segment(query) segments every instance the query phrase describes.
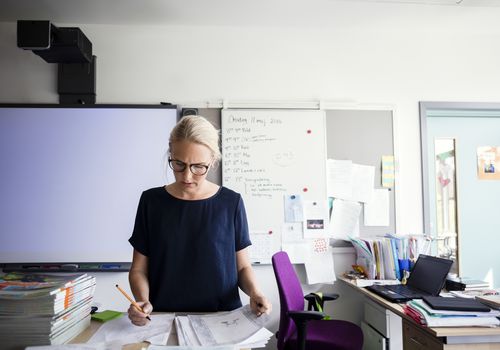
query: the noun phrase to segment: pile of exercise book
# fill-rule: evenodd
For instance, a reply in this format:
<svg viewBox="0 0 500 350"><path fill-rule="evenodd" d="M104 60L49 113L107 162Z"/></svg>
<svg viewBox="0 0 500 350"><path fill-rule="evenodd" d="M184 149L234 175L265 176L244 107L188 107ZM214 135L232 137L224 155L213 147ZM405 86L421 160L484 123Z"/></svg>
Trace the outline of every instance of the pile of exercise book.
<svg viewBox="0 0 500 350"><path fill-rule="evenodd" d="M63 344L69 341L90 325L90 318L91 304L95 288L95 277L84 274L44 274L8 273L0 278L0 336L2 349L23 349L27 346L34 345L42 345Z"/></svg>
<svg viewBox="0 0 500 350"><path fill-rule="evenodd" d="M431 327L452 327L463 326L490 327L499 326L500 322L498 318L500 315L500 310L494 310L474 299L469 298L429 296L422 299L415 299L408 302L404 307L405 313L415 320L417 323Z"/></svg>

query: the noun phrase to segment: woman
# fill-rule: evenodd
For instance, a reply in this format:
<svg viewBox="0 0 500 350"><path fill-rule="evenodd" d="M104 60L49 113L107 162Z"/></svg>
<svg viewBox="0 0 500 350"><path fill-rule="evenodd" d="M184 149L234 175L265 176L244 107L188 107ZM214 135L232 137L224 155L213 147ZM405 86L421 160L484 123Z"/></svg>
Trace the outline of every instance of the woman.
<svg viewBox="0 0 500 350"><path fill-rule="evenodd" d="M169 166L174 171L175 182L165 186L143 191L139 204L133 233L129 241L134 248L133 259L129 277L132 292L144 313L131 306L127 312L134 325L144 325L149 321L145 318L152 310L174 312L207 312L232 310L241 306L238 286L249 296L252 311L258 315L271 312L271 305L259 290L248 256L247 248L250 244L247 220L242 198L238 193L210 182L206 180L208 171L217 165L221 157L219 146L219 133L205 118L198 116L187 116L180 120L171 133L169 141Z"/></svg>

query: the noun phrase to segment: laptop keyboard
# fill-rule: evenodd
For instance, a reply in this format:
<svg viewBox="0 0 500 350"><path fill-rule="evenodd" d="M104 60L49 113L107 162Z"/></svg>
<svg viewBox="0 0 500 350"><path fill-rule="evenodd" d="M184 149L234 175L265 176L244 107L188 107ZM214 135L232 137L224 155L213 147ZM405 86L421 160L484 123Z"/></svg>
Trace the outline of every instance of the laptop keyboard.
<svg viewBox="0 0 500 350"><path fill-rule="evenodd" d="M427 293L422 291L416 290L414 290L407 286L403 285L390 285L385 287L399 294L409 298L419 298L417 297L431 295Z"/></svg>

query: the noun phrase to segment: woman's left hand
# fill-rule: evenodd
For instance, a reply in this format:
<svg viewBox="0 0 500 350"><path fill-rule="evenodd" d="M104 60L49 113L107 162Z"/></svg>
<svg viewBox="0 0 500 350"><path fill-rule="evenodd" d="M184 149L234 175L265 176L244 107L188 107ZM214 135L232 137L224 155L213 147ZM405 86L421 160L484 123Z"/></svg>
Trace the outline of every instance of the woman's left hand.
<svg viewBox="0 0 500 350"><path fill-rule="evenodd" d="M257 294L250 297L250 305L251 309L257 316L261 316L263 314L270 314L272 310L272 306L270 302L262 295L261 294Z"/></svg>

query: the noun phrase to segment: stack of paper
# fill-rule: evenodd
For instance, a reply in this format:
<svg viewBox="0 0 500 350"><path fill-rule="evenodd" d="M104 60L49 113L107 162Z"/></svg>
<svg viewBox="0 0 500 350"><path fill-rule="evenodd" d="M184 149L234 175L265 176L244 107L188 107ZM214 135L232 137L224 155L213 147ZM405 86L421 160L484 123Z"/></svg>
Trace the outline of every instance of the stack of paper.
<svg viewBox="0 0 500 350"><path fill-rule="evenodd" d="M2 339L2 349L22 349L29 345L45 345L66 343L90 325L90 314L91 304L95 288L95 278L84 274L61 275L10 273L0 278L0 339Z"/></svg>
<svg viewBox="0 0 500 350"><path fill-rule="evenodd" d="M444 327L467 326L481 326L488 327L500 325L500 320L496 317L500 316L500 311L496 310L492 310L489 312L454 311L442 310L437 310L430 307L422 299L416 299L407 303L405 307L405 313L411 317L417 322L428 327Z"/></svg>
<svg viewBox="0 0 500 350"><path fill-rule="evenodd" d="M100 344L115 341L122 344L137 343L146 341L155 346L154 349L170 348L167 343L174 324L179 346L189 349L191 348L224 349L255 348L264 347L273 334L262 326L268 321L269 316L265 315L258 317L251 312L249 305L229 312L220 312L203 315L193 315L175 316L175 314L151 314L151 322L142 327L134 326L126 316L106 322L98 330L89 340L88 344Z"/></svg>
<svg viewBox="0 0 500 350"><path fill-rule="evenodd" d="M269 317L265 315L258 317L253 313L248 305L241 308L228 312L200 315L192 315L176 317L176 323L179 345L198 346L208 346L233 345L237 348L256 348L265 347L268 341L273 334L262 326L267 322Z"/></svg>

